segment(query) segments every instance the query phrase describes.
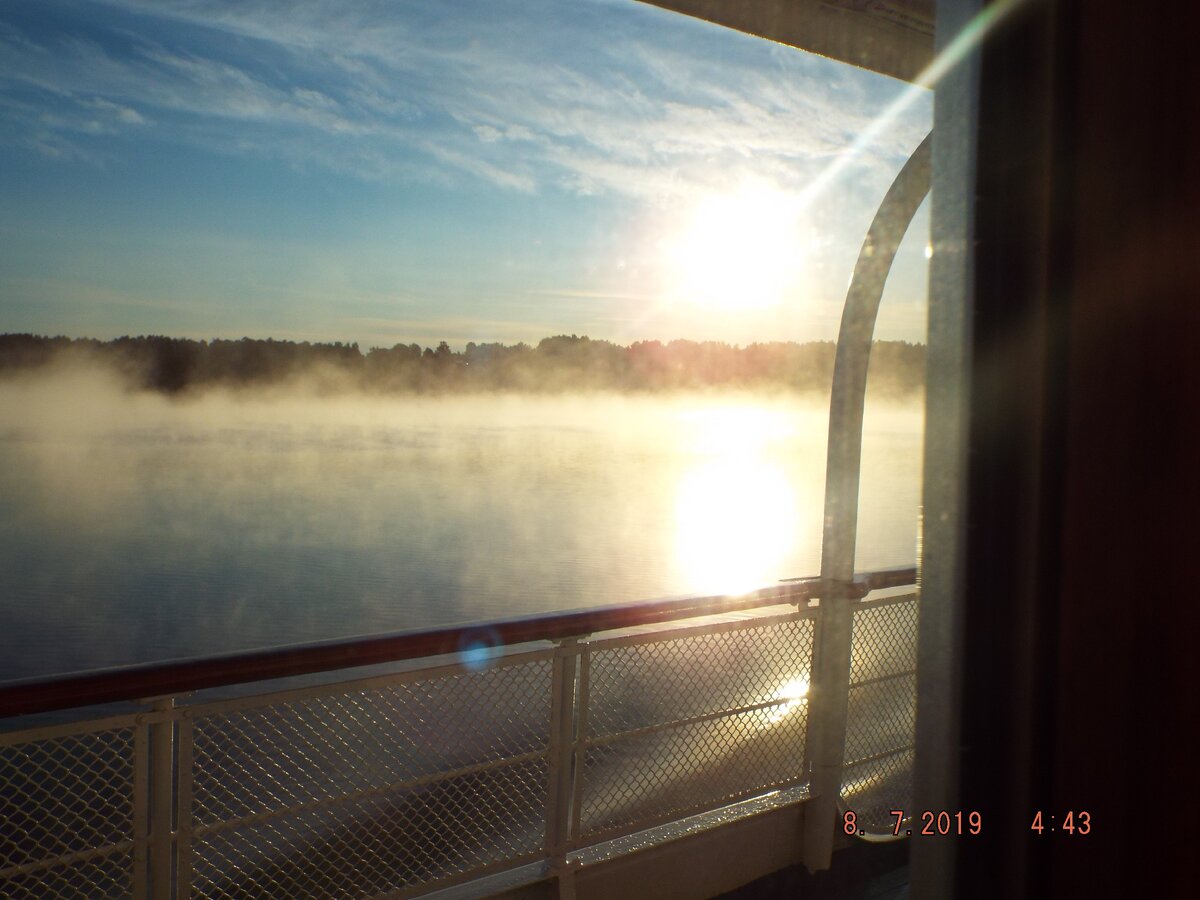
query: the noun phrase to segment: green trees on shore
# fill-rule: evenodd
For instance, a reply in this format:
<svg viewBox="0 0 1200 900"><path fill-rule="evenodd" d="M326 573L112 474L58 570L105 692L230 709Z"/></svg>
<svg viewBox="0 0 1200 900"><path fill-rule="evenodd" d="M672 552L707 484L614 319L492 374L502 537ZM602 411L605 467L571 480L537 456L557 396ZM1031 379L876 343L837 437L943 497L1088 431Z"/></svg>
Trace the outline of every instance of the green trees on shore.
<svg viewBox="0 0 1200 900"><path fill-rule="evenodd" d="M442 341L435 349L412 343L362 352L357 344L297 342L253 339L200 341L162 336L123 337L108 341L15 334L0 335L0 376L43 368L53 362L104 365L116 372L130 388L177 394L213 387L283 386L307 381L319 389L354 389L383 393L427 393L507 390L541 392L584 390L652 391L715 388L759 388L810 391L829 390L835 349L831 342L774 342L735 346L721 342L641 341L625 346L574 335L547 336L536 345L469 342L460 353ZM895 340L874 343L871 372L872 388L885 395L904 396L918 392L924 384L925 346Z"/></svg>

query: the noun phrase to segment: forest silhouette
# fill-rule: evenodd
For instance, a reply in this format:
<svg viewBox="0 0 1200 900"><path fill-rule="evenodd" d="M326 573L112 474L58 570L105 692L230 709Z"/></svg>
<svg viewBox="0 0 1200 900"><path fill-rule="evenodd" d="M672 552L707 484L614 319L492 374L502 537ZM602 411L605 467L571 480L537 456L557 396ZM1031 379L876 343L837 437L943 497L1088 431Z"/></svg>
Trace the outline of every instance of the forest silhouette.
<svg viewBox="0 0 1200 900"><path fill-rule="evenodd" d="M161 336L120 337L110 341L4 333L0 338L0 376L34 372L55 363L105 366L116 372L128 388L177 395L213 388L252 388L307 383L319 389L338 390L355 389L373 393L514 392L561 392L583 390L658 391L721 388L828 392L836 347L830 341L753 343L743 347L715 341L639 341L626 346L572 334L544 338L536 345L469 342L460 353L442 341L434 349L414 343L360 351L357 343L313 343L271 339L199 340ZM871 387L876 394L900 398L917 394L924 385L925 346L901 341L876 341L872 348Z"/></svg>

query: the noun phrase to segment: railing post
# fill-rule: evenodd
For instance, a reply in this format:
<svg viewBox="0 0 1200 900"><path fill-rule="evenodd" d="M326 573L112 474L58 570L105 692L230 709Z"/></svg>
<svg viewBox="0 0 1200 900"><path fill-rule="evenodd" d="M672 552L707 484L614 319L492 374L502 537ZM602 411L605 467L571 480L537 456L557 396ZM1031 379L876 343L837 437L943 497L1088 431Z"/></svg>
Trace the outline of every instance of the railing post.
<svg viewBox="0 0 1200 900"><path fill-rule="evenodd" d="M183 900L191 896L192 866L192 790L193 780L193 719L186 715L178 720L177 738L176 813L177 822L176 837L176 897Z"/></svg>
<svg viewBox="0 0 1200 900"><path fill-rule="evenodd" d="M840 796L846 732L851 660L852 625L851 597L831 583L826 588L820 600L814 651L814 675L810 692L810 721L808 755L811 762L810 779L811 799L805 808L803 862L810 871L828 868L831 862L838 801Z"/></svg>
<svg viewBox="0 0 1200 900"><path fill-rule="evenodd" d="M575 697L577 665L579 656L578 638L569 638L559 642L553 661L549 756L549 779L546 816L545 852L549 865L558 877L560 898L573 898L573 874L566 862L565 856L569 840L574 777L572 766L575 740Z"/></svg>
<svg viewBox="0 0 1200 900"><path fill-rule="evenodd" d="M149 786L150 757L148 727L144 722L139 721L135 726L133 738L133 832L134 836L132 886L132 900L149 900L149 839L150 833Z"/></svg>
<svg viewBox="0 0 1200 900"><path fill-rule="evenodd" d="M173 867L172 863L173 849L174 739L174 719L168 715L174 708L174 697L154 698L152 709L156 715L150 727L150 819L149 826L152 897L156 900L170 900L172 893Z"/></svg>

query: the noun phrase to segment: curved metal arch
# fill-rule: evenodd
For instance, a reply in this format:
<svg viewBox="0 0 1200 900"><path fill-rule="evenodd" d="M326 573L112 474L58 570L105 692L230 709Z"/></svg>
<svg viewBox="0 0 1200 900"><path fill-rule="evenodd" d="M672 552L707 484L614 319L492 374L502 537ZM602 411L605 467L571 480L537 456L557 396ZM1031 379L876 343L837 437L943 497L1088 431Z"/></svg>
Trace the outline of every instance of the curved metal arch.
<svg viewBox="0 0 1200 900"><path fill-rule="evenodd" d="M811 721L822 724L809 745L812 800L805 818L805 864L812 871L830 866L834 829L841 788L851 658L852 620L850 608L856 546L865 393L873 334L885 283L900 244L916 211L930 189L932 132L911 155L888 190L868 230L855 267L844 306L837 345L830 406L821 568L823 586L820 637L815 649Z"/></svg>
<svg viewBox="0 0 1200 900"><path fill-rule="evenodd" d="M916 211L930 188L932 132L922 141L890 186L871 224L859 254L843 310L834 366L829 422L821 577L835 581L852 581L856 542L859 484L865 392L873 334L883 290L896 253Z"/></svg>

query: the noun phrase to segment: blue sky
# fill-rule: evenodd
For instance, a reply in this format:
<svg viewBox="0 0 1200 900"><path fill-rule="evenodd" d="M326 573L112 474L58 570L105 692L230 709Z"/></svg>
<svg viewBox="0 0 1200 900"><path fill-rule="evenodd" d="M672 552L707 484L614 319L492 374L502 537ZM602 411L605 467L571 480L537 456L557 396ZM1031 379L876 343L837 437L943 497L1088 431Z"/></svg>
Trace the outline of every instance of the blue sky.
<svg viewBox="0 0 1200 900"><path fill-rule="evenodd" d="M931 98L894 80L626 0L508 0L504 2L386 2L242 0L3 0L0 4L0 330L107 337L129 333L356 341L365 347L403 342L530 341L563 331L626 342L640 339L801 340L834 338L848 277L867 225L890 180L930 127ZM923 340L927 218L922 210L896 264L879 320L879 337ZM873 125L904 95L910 101L882 127ZM746 277L747 259L763 278Z"/></svg>

